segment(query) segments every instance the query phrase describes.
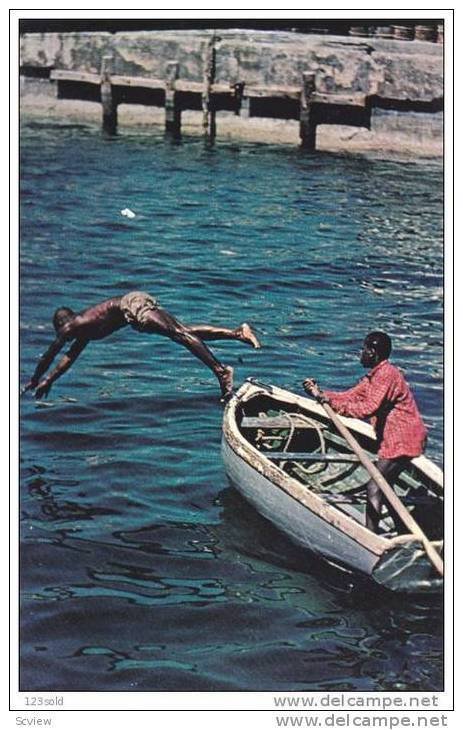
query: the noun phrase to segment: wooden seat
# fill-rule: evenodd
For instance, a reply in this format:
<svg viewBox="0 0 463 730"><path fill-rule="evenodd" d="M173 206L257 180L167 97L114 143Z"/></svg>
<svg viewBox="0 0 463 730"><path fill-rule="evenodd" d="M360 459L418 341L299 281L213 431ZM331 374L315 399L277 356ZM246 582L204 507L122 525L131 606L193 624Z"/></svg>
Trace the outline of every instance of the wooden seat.
<svg viewBox="0 0 463 730"><path fill-rule="evenodd" d="M269 417L271 416L247 417L243 417L240 425L244 428L258 428L277 429L288 428L291 426L303 429L314 429L314 426L310 424L303 418L298 418L297 414L291 414L291 417L279 416Z"/></svg>
<svg viewBox="0 0 463 730"><path fill-rule="evenodd" d="M308 452L285 452L269 451L267 452L262 452L265 457L271 460L302 461L328 462L339 463L348 463L352 462L359 463L359 458L353 454L332 454Z"/></svg>

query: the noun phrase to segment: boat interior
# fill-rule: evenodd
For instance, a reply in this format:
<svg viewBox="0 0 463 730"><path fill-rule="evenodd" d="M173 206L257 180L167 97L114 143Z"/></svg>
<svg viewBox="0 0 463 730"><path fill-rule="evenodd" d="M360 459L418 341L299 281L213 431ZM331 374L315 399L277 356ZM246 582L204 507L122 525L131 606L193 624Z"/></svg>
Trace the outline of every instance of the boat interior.
<svg viewBox="0 0 463 730"><path fill-rule="evenodd" d="M237 403L236 421L243 438L286 474L299 482L334 506L360 523L365 525L366 491L369 475L343 438L339 435L330 419L293 403L286 402L264 393L260 393ZM393 486L401 500L431 540L442 539L443 512L443 494L431 478L412 465L401 473ZM383 507L383 517L379 526L380 533L386 537L393 537L408 531L400 524L395 523L385 503ZM376 460L374 439L366 435L354 432L356 439L372 460Z"/></svg>

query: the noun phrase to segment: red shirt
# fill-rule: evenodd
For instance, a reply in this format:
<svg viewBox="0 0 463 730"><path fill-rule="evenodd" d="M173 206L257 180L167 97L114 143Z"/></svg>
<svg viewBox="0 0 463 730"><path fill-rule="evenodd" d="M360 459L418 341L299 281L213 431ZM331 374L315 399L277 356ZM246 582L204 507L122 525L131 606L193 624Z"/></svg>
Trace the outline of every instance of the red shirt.
<svg viewBox="0 0 463 730"><path fill-rule="evenodd" d="M377 365L351 389L341 392L323 391L335 411L342 415L359 418L369 418L376 432L378 443L378 455L383 458L391 459L403 456L415 457L423 454L427 432L412 393L400 370L387 360L384 360Z"/></svg>

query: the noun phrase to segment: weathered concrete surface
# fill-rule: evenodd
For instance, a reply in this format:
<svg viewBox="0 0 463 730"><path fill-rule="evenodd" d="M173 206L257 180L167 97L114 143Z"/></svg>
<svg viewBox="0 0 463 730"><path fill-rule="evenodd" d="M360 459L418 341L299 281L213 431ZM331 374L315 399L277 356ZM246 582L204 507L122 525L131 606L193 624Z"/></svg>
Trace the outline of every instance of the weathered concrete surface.
<svg viewBox="0 0 463 730"><path fill-rule="evenodd" d="M249 85L300 85L303 71L316 72L317 90L323 92L361 92L386 98L416 101L431 101L443 97L443 47L434 43L397 41L297 34L293 33L224 30L216 32L216 81L225 83L242 81ZM111 53L114 58L114 74L161 78L165 76L166 63L176 60L179 64L179 75L181 79L201 81L203 76L202 48L214 34L210 31L152 31L135 33L27 34L20 39L20 65L85 71L99 73L102 55Z"/></svg>
<svg viewBox="0 0 463 730"><path fill-rule="evenodd" d="M303 71L315 71L317 91L331 93L363 92L389 102L436 103L443 98L443 47L433 43L304 35L276 32L227 30L217 33L216 81L227 83L242 81L249 85L300 85ZM213 33L204 31L25 35L21 40L20 64L26 66L100 72L102 55L113 54L115 74L163 78L167 62L179 62L180 78L201 82L203 75L203 49ZM371 130L347 127L321 125L317 131L317 149L326 150L437 157L442 154L443 121L441 112L433 113L372 109ZM47 117L56 120L66 117L74 122L101 123L101 108L99 104L56 99L56 88L53 83L23 78L21 86L21 112L24 117ZM219 113L217 117L217 137L287 144L299 144L298 122L255 118L242 119L231 114ZM162 133L164 121L164 109L122 104L119 108L119 128L129 125L152 125ZM194 112L182 112L182 130L187 134L202 134L201 115Z"/></svg>

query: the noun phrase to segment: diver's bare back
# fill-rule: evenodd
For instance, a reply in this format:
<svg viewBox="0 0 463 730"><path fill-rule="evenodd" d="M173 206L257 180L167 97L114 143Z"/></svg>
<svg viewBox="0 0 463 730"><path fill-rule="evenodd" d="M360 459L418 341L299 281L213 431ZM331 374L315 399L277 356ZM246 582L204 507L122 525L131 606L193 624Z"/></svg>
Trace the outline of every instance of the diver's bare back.
<svg viewBox="0 0 463 730"><path fill-rule="evenodd" d="M63 327L63 333L67 340L71 338L81 340L95 340L102 339L128 324L121 309L121 297L113 297L85 310L79 314L68 324Z"/></svg>

